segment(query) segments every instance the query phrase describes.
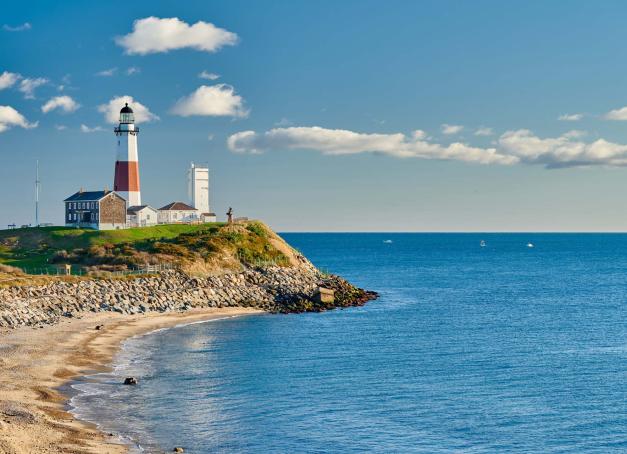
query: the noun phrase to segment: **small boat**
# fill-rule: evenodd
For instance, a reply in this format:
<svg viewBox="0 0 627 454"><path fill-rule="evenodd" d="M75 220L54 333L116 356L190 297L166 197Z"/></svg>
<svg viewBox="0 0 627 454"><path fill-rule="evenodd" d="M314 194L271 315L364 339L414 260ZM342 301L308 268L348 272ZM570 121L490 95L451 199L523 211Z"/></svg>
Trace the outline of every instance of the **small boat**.
<svg viewBox="0 0 627 454"><path fill-rule="evenodd" d="M480 243L480 247L486 247L486 242L483 240L481 240Z"/></svg>
<svg viewBox="0 0 627 454"><path fill-rule="evenodd" d="M384 240L383 243L388 244L392 244L393 242L392 240L388 239L386 240Z"/></svg>
<svg viewBox="0 0 627 454"><path fill-rule="evenodd" d="M529 242L526 246L529 248L533 248L535 247L533 243Z"/></svg>

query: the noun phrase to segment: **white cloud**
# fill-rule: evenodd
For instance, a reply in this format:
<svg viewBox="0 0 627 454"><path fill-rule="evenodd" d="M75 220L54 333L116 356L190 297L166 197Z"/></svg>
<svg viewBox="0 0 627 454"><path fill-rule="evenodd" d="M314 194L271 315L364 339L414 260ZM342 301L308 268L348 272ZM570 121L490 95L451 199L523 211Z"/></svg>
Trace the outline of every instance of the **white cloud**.
<svg viewBox="0 0 627 454"><path fill-rule="evenodd" d="M202 72L198 74L198 77L202 79L211 80L217 80L221 76L215 73L211 73L204 70Z"/></svg>
<svg viewBox="0 0 627 454"><path fill-rule="evenodd" d="M236 34L220 28L208 22L199 21L191 25L177 18L166 18L148 17L134 21L133 26L133 31L127 35L116 38L116 43L125 49L125 54L136 54L143 55L185 48L190 48L201 51L210 52L215 52L226 45L235 45L238 39Z"/></svg>
<svg viewBox="0 0 627 454"><path fill-rule="evenodd" d="M577 130L572 130L563 134L563 137L575 139L573 138L579 138L583 137L587 135L587 131Z"/></svg>
<svg viewBox="0 0 627 454"><path fill-rule="evenodd" d="M578 121L582 119L583 118L583 114L579 113L574 113L576 114L564 114L559 116L557 120L564 121Z"/></svg>
<svg viewBox="0 0 627 454"><path fill-rule="evenodd" d="M7 24L3 24L3 30L11 32L18 32L30 30L32 27L30 23L26 22L22 24L17 26L11 26Z"/></svg>
<svg viewBox="0 0 627 454"><path fill-rule="evenodd" d="M429 142L423 132L419 130L409 137L403 134L376 134L360 133L347 130L329 129L318 127L274 128L264 133L257 133L253 131L244 131L231 135L227 140L228 147L232 152L257 154L272 150L312 150L328 155L360 154L367 153L380 154L398 158L414 158L448 160L455 160L485 164L496 164L509 165L516 164L539 165L550 168L600 166L627 166L627 145L615 143L602 139L598 139L592 142L583 142L584 131L573 130L556 137L542 138L525 129L508 131L500 136L493 147L485 148L475 147L462 143L456 143L445 145Z"/></svg>
<svg viewBox="0 0 627 454"><path fill-rule="evenodd" d="M6 89L12 87L21 77L21 75L16 73L12 73L7 71L4 71L0 76L0 90Z"/></svg>
<svg viewBox="0 0 627 454"><path fill-rule="evenodd" d="M113 67L113 68L106 69L98 72L97 71L96 76L105 77L109 77L114 76L117 71L118 68L117 67Z"/></svg>
<svg viewBox="0 0 627 454"><path fill-rule="evenodd" d="M225 84L220 84L212 86L201 86L194 92L188 96L178 100L172 109L172 113L185 117L193 115L210 116L220 116L247 117L249 112L243 105L243 98L236 94L233 87Z"/></svg>
<svg viewBox="0 0 627 454"><path fill-rule="evenodd" d="M493 131L492 128L486 127L479 127L474 133L475 136L489 136L493 135Z"/></svg>
<svg viewBox="0 0 627 454"><path fill-rule="evenodd" d="M61 131L66 130L67 128L67 126L63 125L56 125L54 126L56 130Z"/></svg>
<svg viewBox="0 0 627 454"><path fill-rule="evenodd" d="M456 125L442 124L441 127L442 133L448 135L452 135L457 134L462 131L464 127L460 125Z"/></svg>
<svg viewBox="0 0 627 454"><path fill-rule="evenodd" d="M70 74L67 74L62 77L62 84L58 85L57 88L58 91L63 91L67 88L73 88L69 86L71 85L71 78Z"/></svg>
<svg viewBox="0 0 627 454"><path fill-rule="evenodd" d="M101 126L91 127L88 126L84 124L81 124L80 128L81 132L85 133L89 133L105 131Z"/></svg>
<svg viewBox="0 0 627 454"><path fill-rule="evenodd" d="M290 126L294 123L287 118L283 117L278 121L274 123L274 126L284 127L286 126Z"/></svg>
<svg viewBox="0 0 627 454"><path fill-rule="evenodd" d="M35 90L39 87L48 83L48 79L39 77L40 78L25 78L21 80L18 90L23 93L26 99L35 99Z"/></svg>
<svg viewBox="0 0 627 454"><path fill-rule="evenodd" d="M127 95L123 96L116 96L107 103L98 106L98 111L104 114L105 122L115 124L119 122L120 109L127 103L133 110L136 123L148 122L156 120L159 120L159 117L151 112L148 108L130 96Z"/></svg>
<svg viewBox="0 0 627 454"><path fill-rule="evenodd" d="M618 109L612 110L604 115L604 118L610 120L614 120L623 121L627 120L627 106Z"/></svg>
<svg viewBox="0 0 627 454"><path fill-rule="evenodd" d="M4 106L0 105L0 133L5 131L15 126L20 127L26 129L37 127L38 123L29 123L26 118L11 106Z"/></svg>
<svg viewBox="0 0 627 454"><path fill-rule="evenodd" d="M412 133L412 135L413 139L417 141L420 140L424 140L428 138L427 133L423 130L414 130Z"/></svg>
<svg viewBox="0 0 627 454"><path fill-rule="evenodd" d="M602 165L613 166L627 166L627 145L617 144L601 139L588 143L578 140L582 135L580 131L575 132L571 131L555 138L539 138L528 130L523 129L515 131L508 131L499 138L499 148L505 153L519 158L520 162L531 164L539 164L549 168Z"/></svg>
<svg viewBox="0 0 627 454"><path fill-rule="evenodd" d="M127 68L126 73L126 74L130 76L131 75L139 74L141 71L139 67L134 66L132 67Z"/></svg>
<svg viewBox="0 0 627 454"><path fill-rule="evenodd" d="M416 138L409 138L402 133L390 134L371 134L359 133L347 130L329 129L318 127L292 127L288 128L276 128L261 134L251 131L245 131L234 134L228 138L227 143L230 150L236 153L251 153L256 154L275 149L302 150L315 150L327 155L339 155L369 153L381 154L399 158L413 158L457 160L487 164L495 163L504 164L512 164L516 162L516 158L499 154L495 148L482 149L459 143L455 143L445 146L428 142L422 139L423 135L422 131L414 133Z"/></svg>
<svg viewBox="0 0 627 454"><path fill-rule="evenodd" d="M68 113L76 110L81 106L76 101L69 96L66 95L62 96L53 97L42 106L41 109L43 113L47 113L53 110L58 108L62 111Z"/></svg>

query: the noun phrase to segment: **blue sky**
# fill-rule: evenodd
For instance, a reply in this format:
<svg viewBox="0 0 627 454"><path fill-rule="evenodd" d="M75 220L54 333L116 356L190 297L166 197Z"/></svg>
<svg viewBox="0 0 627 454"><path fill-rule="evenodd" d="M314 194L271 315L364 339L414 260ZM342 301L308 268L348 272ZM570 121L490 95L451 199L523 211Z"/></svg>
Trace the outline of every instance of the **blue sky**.
<svg viewBox="0 0 627 454"><path fill-rule="evenodd" d="M27 9L15 3L3 6L0 53L0 189L0 226L34 222L34 161L40 160L42 185L42 221L62 223L62 200L79 188L96 189L112 186L115 138L106 114L113 99L127 95L149 111L153 120L141 122L139 141L143 201L158 207L174 200L187 200L186 171L190 161L209 163L212 177L212 205L220 217L232 205L238 215L260 218L281 231L627 231L627 108L627 72L625 15L627 7L623 2L456 2L362 1L175 2L85 2L32 2ZM158 39L166 29L172 33L168 39ZM219 78L200 78L203 71Z"/></svg>

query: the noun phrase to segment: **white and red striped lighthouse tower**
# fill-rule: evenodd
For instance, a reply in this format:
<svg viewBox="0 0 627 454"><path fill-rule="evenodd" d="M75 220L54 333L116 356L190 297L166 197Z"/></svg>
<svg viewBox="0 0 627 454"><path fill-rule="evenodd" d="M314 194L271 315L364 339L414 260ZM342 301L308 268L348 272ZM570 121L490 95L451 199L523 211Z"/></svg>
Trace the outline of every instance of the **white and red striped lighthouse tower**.
<svg viewBox="0 0 627 454"><path fill-rule="evenodd" d="M137 136L139 132L139 128L135 127L133 110L126 103L120 112L119 126L114 129L117 140L117 148L115 168L114 186L114 190L127 200L128 206L137 206L141 204Z"/></svg>

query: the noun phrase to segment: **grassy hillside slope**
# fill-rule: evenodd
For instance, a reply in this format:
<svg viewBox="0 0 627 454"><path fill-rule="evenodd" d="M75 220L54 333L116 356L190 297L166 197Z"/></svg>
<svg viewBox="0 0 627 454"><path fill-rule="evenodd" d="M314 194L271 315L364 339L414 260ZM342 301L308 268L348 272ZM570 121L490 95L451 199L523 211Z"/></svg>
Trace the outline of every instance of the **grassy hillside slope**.
<svg viewBox="0 0 627 454"><path fill-rule="evenodd" d="M38 274L47 269L54 269L63 264L69 264L92 271L104 270L108 271L123 270L158 264L176 265L189 272L201 274L227 269L237 269L243 266L263 266L269 264L284 266L299 265L304 260L270 229L261 222L250 221L245 223L230 225L219 223L192 225L180 224L107 231L99 231L61 227L28 228L9 230L0 230L0 264L18 267L29 273Z"/></svg>

